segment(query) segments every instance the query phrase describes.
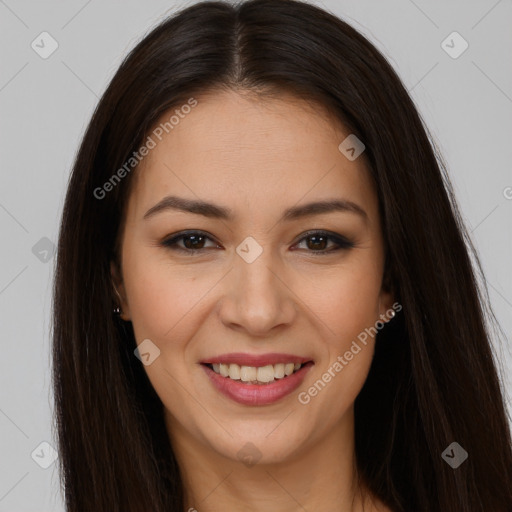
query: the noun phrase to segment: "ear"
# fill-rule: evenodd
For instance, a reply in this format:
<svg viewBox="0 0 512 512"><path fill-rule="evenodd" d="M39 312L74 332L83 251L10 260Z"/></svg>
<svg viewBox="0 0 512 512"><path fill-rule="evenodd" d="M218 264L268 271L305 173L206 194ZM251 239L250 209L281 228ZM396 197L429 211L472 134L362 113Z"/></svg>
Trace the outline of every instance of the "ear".
<svg viewBox="0 0 512 512"><path fill-rule="evenodd" d="M381 290L379 297L379 319L386 323L392 319L395 313L395 309L393 306L394 302L394 298L392 293Z"/></svg>
<svg viewBox="0 0 512 512"><path fill-rule="evenodd" d="M395 311L395 297L394 288L391 276L391 270L386 259L380 294L379 295L379 316L382 321L387 322L393 318Z"/></svg>
<svg viewBox="0 0 512 512"><path fill-rule="evenodd" d="M120 315L121 318L126 321L130 321L131 319L128 303L126 296L126 292L124 284L122 277L122 273L118 265L115 261L111 261L110 265L112 282L113 294L114 300L119 307L121 312Z"/></svg>

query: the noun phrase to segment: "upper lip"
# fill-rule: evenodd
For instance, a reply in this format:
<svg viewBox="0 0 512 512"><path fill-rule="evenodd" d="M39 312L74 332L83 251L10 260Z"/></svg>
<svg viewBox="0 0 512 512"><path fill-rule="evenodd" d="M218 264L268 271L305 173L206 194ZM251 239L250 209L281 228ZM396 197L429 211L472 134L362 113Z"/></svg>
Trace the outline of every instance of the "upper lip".
<svg viewBox="0 0 512 512"><path fill-rule="evenodd" d="M311 358L291 354L277 353L256 354L242 353L227 353L205 359L199 362L202 364L217 364L221 363L228 364L237 364L240 366L247 366L258 367L283 363L298 363L302 364L311 361Z"/></svg>

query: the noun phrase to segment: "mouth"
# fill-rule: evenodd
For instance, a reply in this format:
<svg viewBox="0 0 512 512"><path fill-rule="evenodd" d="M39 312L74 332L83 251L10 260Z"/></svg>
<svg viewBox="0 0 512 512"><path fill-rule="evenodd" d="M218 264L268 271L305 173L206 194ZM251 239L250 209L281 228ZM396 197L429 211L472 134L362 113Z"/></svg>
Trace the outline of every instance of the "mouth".
<svg viewBox="0 0 512 512"><path fill-rule="evenodd" d="M209 363L204 364L214 372L222 377L241 382L250 385L266 385L277 380L284 379L297 372L306 364L312 363L312 361L305 363L279 363L272 365L258 366L253 366L239 365L235 363L228 364L224 363Z"/></svg>
<svg viewBox="0 0 512 512"><path fill-rule="evenodd" d="M245 354L228 354L206 361L202 361L201 365L215 389L225 396L236 402L246 405L266 405L276 402L292 392L302 383L308 371L314 364L313 360L285 354L271 354L264 356L252 356Z"/></svg>

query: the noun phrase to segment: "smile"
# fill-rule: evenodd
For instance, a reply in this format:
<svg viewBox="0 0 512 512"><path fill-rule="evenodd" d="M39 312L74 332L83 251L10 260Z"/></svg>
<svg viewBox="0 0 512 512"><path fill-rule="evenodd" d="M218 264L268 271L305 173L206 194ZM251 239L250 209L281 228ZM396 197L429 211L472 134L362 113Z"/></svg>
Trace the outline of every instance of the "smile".
<svg viewBox="0 0 512 512"><path fill-rule="evenodd" d="M245 354L229 354L206 361L202 361L201 365L214 388L228 398L238 403L252 406L273 404L291 393L300 386L309 370L314 364L312 360L295 356L283 354L271 354L258 356Z"/></svg>
<svg viewBox="0 0 512 512"><path fill-rule="evenodd" d="M301 368L302 364L298 363L280 363L273 365L269 365L257 367L253 366L241 366L237 364L232 364L217 363L209 365L214 372L224 377L234 380L238 380L250 384L267 384L276 380L285 378Z"/></svg>

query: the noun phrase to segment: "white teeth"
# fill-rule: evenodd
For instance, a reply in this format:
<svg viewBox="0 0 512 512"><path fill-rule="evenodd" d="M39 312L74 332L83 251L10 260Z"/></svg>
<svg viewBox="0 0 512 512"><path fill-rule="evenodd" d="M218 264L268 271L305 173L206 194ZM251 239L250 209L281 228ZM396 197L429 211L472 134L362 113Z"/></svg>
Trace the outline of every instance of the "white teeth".
<svg viewBox="0 0 512 512"><path fill-rule="evenodd" d="M240 380L240 366L236 364L233 364L229 365L229 378L230 378L234 380Z"/></svg>
<svg viewBox="0 0 512 512"><path fill-rule="evenodd" d="M240 377L242 381L247 382L253 381L256 380L257 376L257 369L254 367L245 366L241 366L240 371Z"/></svg>
<svg viewBox="0 0 512 512"><path fill-rule="evenodd" d="M260 382L270 382L274 381L274 369L273 365L268 365L263 367L259 367L257 371L257 380Z"/></svg>
<svg viewBox="0 0 512 512"><path fill-rule="evenodd" d="M267 383L272 382L276 379L281 379L292 374L303 366L299 363L280 363L273 365L267 365L262 367L240 366L237 364L232 364L214 363L212 366L214 371L224 377L228 377L234 380L240 380L249 383Z"/></svg>
<svg viewBox="0 0 512 512"><path fill-rule="evenodd" d="M222 377L227 377L229 376L229 365L220 363L222 364L219 365L219 371Z"/></svg>
<svg viewBox="0 0 512 512"><path fill-rule="evenodd" d="M287 363L284 368L285 375L288 376L292 374L294 370L294 364L292 363Z"/></svg>
<svg viewBox="0 0 512 512"><path fill-rule="evenodd" d="M283 378L285 375L284 369L285 365L283 363L279 363L279 364L274 365L274 378L277 379Z"/></svg>

